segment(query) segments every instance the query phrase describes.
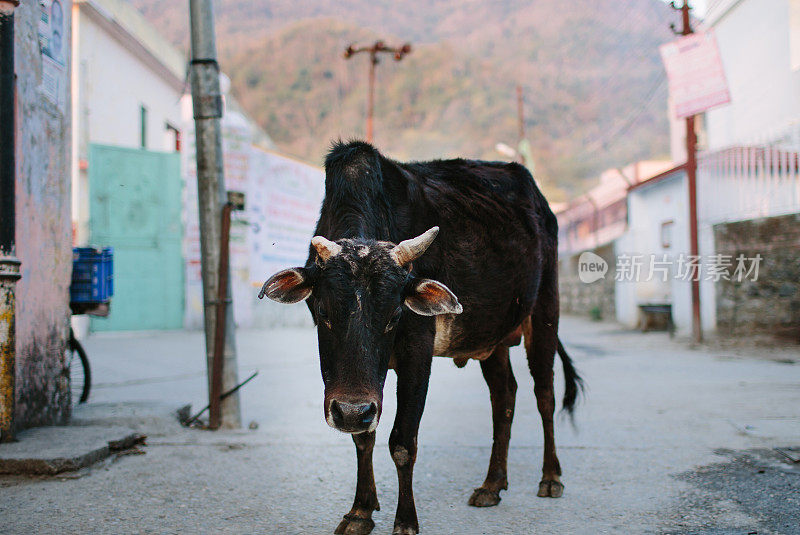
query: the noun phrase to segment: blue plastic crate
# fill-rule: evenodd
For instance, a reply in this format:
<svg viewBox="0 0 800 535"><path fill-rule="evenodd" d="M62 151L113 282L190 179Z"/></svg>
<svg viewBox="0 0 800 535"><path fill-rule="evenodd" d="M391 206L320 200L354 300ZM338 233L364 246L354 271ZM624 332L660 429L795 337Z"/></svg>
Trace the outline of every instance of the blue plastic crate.
<svg viewBox="0 0 800 535"><path fill-rule="evenodd" d="M107 247L102 249L88 248L73 248L73 269L70 290L70 301L74 303L101 303L109 301L113 293L113 248Z"/></svg>

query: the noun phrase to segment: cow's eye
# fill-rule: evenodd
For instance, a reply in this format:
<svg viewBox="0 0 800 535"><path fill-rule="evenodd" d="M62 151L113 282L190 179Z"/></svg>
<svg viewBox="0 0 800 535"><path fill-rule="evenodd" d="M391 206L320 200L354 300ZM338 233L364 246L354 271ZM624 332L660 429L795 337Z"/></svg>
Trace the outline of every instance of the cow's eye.
<svg viewBox="0 0 800 535"><path fill-rule="evenodd" d="M329 329L331 326L330 321L325 308L320 304L317 308L317 314L318 322L325 324Z"/></svg>
<svg viewBox="0 0 800 535"><path fill-rule="evenodd" d="M398 307L393 313L386 327L385 332L389 332L396 326L400 319L402 308Z"/></svg>

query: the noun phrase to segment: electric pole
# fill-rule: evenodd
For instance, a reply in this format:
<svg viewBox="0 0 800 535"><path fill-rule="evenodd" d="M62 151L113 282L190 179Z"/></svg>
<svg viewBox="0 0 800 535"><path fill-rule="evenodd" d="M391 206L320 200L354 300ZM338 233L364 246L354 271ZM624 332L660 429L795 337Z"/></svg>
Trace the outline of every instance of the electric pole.
<svg viewBox="0 0 800 535"><path fill-rule="evenodd" d="M375 78L375 68L379 62L378 53L391 53L396 61L401 61L403 57L411 52L411 45L406 43L400 47L390 47L380 40L375 42L372 46L356 47L349 45L344 53L344 58L349 59L356 54L364 52L368 52L370 57L369 70L369 82L367 112L366 135L367 141L371 143L373 138L374 102Z"/></svg>
<svg viewBox="0 0 800 535"><path fill-rule="evenodd" d="M518 83L516 87L517 101L518 125L518 141L521 142L525 138L524 115L523 97L522 86Z"/></svg>
<svg viewBox="0 0 800 535"><path fill-rule="evenodd" d="M697 259L699 250L698 242L697 192L696 175L697 166L696 155L696 148L695 115L686 117L686 148L687 156L686 167L688 187L690 235L690 256ZM692 327L693 341L698 344L703 340L701 319L699 275L692 278L691 285L692 307ZM669 25L675 33L685 36L693 33L690 17L690 7L687 0L683 0L683 5L679 7L673 0L670 5L673 9L681 11L682 17L682 28L680 32L677 31L674 24Z"/></svg>
<svg viewBox="0 0 800 535"><path fill-rule="evenodd" d="M232 304L230 278L223 290L219 282L223 212L227 202L224 182L221 122L223 103L220 88L214 29L212 0L190 0L191 52L191 79L193 110L195 125L201 256L206 347L210 405L212 409L209 420L209 428L234 428L242 426L238 393L221 398L223 394L237 387L237 365ZM218 317L224 320L223 353L218 353L215 341L218 325ZM223 273L228 273L228 265L222 267ZM225 307L224 314L218 308ZM227 265L227 258L222 259Z"/></svg>
<svg viewBox="0 0 800 535"><path fill-rule="evenodd" d="M518 127L518 145L517 143L518 158L519 162L524 165L526 165L525 156L522 152L523 142L525 139L524 112L524 107L522 87L519 83L516 87L517 103Z"/></svg>

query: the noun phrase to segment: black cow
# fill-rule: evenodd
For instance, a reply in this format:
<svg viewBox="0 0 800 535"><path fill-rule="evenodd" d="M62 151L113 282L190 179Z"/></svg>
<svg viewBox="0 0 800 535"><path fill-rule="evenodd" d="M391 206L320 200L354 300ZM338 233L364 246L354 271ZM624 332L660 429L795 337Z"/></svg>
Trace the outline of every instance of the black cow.
<svg viewBox="0 0 800 535"><path fill-rule="evenodd" d="M384 383L389 367L397 372L397 413L388 445L398 472L399 496L393 534L419 533L411 476L417 453L417 433L427 394L432 355L451 357L459 367L477 358L491 394L494 440L486 481L471 496L468 504L481 507L498 504L500 489L507 489L507 454L517 386L509 361L509 346L519 344L523 336L544 433L544 462L538 497L560 497L563 490L554 439L553 420L554 408L553 367L556 351L561 357L567 384L563 405L571 413L581 381L557 337L559 314L557 279L557 221L529 172L519 164L458 159L402 164L382 156L371 144L335 142L326 159L326 194L306 265L281 271L266 281L259 295L287 304L306 300L318 330L321 371L325 387L324 414L329 426L352 434L357 450L358 476L354 505L334 532L338 534L365 534L373 530L372 512L379 508L372 468L372 452L381 411Z"/></svg>

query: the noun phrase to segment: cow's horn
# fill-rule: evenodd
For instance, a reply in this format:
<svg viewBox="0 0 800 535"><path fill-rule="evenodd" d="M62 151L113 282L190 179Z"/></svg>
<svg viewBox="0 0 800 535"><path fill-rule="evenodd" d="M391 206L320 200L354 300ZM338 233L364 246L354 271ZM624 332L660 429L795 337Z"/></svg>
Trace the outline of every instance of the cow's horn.
<svg viewBox="0 0 800 535"><path fill-rule="evenodd" d="M339 254L342 250L342 246L321 236L314 236L311 241L312 246L316 249L318 255L324 263L330 258Z"/></svg>
<svg viewBox="0 0 800 535"><path fill-rule="evenodd" d="M401 266L405 265L420 257L427 249L436 237L439 231L439 227L435 226L416 238L402 241L392 249L391 254L397 263Z"/></svg>

